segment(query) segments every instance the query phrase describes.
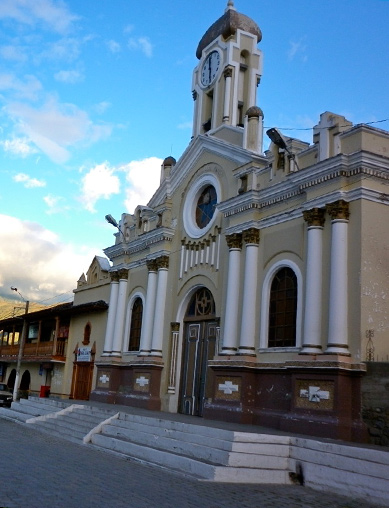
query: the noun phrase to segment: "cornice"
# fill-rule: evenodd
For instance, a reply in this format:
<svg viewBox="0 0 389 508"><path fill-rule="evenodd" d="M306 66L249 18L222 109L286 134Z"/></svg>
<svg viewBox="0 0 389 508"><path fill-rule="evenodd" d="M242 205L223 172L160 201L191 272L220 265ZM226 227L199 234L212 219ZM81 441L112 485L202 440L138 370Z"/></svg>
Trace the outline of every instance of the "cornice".
<svg viewBox="0 0 389 508"><path fill-rule="evenodd" d="M171 242L174 236L175 231L173 229L165 227L161 227L141 235L136 239L130 242L118 244L104 249L104 252L110 260L124 255L131 255L144 250L153 245L163 242Z"/></svg>

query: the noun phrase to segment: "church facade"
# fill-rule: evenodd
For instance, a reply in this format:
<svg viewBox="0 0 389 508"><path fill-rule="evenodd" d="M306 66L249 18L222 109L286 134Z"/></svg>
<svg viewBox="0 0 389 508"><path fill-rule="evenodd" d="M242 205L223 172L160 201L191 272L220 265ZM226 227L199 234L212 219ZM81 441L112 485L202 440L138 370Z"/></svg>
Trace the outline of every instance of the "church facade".
<svg viewBox="0 0 389 508"><path fill-rule="evenodd" d="M313 131L312 144L283 136L275 129L270 129L270 150L263 151L263 112L257 105L257 91L262 73L261 32L256 22L238 12L230 0L224 13L207 31L196 49L199 62L193 73L194 116L192 141L177 162L172 156L163 160L160 185L147 206L138 206L134 214L122 214L114 244L104 250L111 263L108 314L103 345L97 345L95 360L97 375L90 399L216 419L264 425L284 430L351 440L365 440L365 432L361 417L361 382L369 354L384 357L388 352L389 326L385 297L389 288L388 227L389 133L366 125L352 125L346 118L329 112L323 113Z"/></svg>

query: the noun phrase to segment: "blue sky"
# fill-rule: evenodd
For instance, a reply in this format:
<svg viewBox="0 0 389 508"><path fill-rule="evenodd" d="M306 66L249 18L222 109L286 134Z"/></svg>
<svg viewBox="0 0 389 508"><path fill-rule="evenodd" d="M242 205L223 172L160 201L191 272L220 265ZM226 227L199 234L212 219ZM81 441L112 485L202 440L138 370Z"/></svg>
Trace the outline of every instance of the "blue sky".
<svg viewBox="0 0 389 508"><path fill-rule="evenodd" d="M52 303L59 294L70 300L78 277L88 269L94 255L102 255L102 249L112 245L114 229L104 221L107 212L119 219L122 212L133 212L136 204L146 204L157 187L161 160L170 154L178 159L190 140L193 109L191 82L197 44L208 27L225 12L226 0L192 2L179 0L137 2L132 0L0 0L0 297L13 297L8 287L14 284L27 299ZM341 114L354 123L375 122L389 118L388 55L389 1L380 0L235 0L235 9L255 19L262 31L263 39L259 46L264 53L264 67L257 103L265 113L265 127L279 127L286 135L311 141L312 128L325 110ZM382 129L389 129L389 121L373 124Z"/></svg>

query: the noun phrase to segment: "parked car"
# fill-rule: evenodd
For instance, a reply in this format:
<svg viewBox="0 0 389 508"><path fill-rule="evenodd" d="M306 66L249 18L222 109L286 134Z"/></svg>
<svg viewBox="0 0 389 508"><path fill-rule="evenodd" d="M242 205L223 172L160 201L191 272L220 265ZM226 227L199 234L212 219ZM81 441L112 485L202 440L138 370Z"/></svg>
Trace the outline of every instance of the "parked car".
<svg viewBox="0 0 389 508"><path fill-rule="evenodd" d="M13 395L6 383L0 383L0 406L5 406L10 407L12 403L13 399Z"/></svg>

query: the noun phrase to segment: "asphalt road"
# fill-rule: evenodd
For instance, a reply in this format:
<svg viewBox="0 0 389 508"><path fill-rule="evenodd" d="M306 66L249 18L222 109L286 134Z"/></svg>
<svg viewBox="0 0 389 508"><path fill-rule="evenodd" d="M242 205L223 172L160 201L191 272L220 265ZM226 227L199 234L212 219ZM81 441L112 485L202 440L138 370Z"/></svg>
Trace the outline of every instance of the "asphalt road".
<svg viewBox="0 0 389 508"><path fill-rule="evenodd" d="M0 508L122 508L196 508L249 508L371 508L375 505L326 492L318 492L302 486L289 486L222 484L198 481L172 473L166 470L126 459L122 457L83 445L79 445L41 433L26 426L0 418L0 452L2 471L0 478Z"/></svg>

